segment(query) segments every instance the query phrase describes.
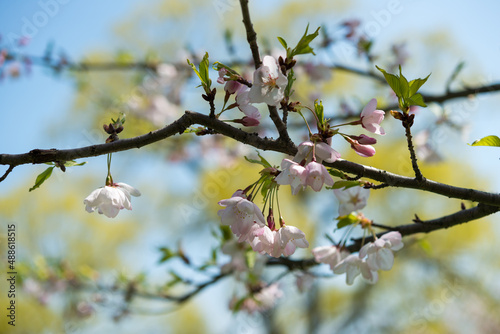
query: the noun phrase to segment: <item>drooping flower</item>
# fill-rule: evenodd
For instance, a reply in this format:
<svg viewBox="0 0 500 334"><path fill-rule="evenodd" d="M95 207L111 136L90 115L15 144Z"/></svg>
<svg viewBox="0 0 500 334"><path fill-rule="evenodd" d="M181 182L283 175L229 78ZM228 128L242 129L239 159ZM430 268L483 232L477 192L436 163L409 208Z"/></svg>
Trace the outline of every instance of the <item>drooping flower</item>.
<svg viewBox="0 0 500 334"><path fill-rule="evenodd" d="M96 208L99 214L103 214L109 218L113 218L117 216L120 210L124 209L132 210L131 202L131 195L137 197L141 195L139 191L130 185L123 183L115 183L95 190L83 201L86 206L86 211L90 213L95 211Z"/></svg>
<svg viewBox="0 0 500 334"><path fill-rule="evenodd" d="M250 90L247 86L241 85L237 92L236 98L235 100L237 104L239 109L247 116L250 118L257 120L257 121L261 119L261 115L258 109L250 104L249 94Z"/></svg>
<svg viewBox="0 0 500 334"><path fill-rule="evenodd" d="M364 107L360 116L361 118L362 127L371 132L377 134L381 135L385 135L385 131L380 125L380 124L384 118L385 112L381 110L376 110L377 101L375 98L370 100L366 106Z"/></svg>
<svg viewBox="0 0 500 334"><path fill-rule="evenodd" d="M296 227L287 225L282 227L278 230L279 236L280 247L284 256L288 256L292 255L295 251L296 247L303 248L308 248L309 244L305 237L305 233Z"/></svg>
<svg viewBox="0 0 500 334"><path fill-rule="evenodd" d="M344 250L340 250L337 246L323 246L317 247L312 250L312 253L314 257L316 262L328 264L333 271L334 267L350 254L350 253Z"/></svg>
<svg viewBox="0 0 500 334"><path fill-rule="evenodd" d="M377 271L372 271L369 267L366 261L361 259L359 256L351 254L344 259L334 267L333 272L336 274L342 274L346 273L346 282L348 285L352 285L355 277L361 274L363 278L371 284L376 283L378 279L378 275Z"/></svg>
<svg viewBox="0 0 500 334"><path fill-rule="evenodd" d="M288 82L287 78L283 75L275 58L271 56L265 56L263 59L262 64L254 73L254 78L252 86L249 93L250 102L255 103L265 103L269 105L278 107L281 101L284 97L284 92Z"/></svg>
<svg viewBox="0 0 500 334"><path fill-rule="evenodd" d="M333 186L334 182L332 178L326 169L324 165L313 161L306 165L306 182L305 184L310 186L314 191L319 192L324 184L328 186Z"/></svg>
<svg viewBox="0 0 500 334"><path fill-rule="evenodd" d="M271 230L267 225L262 227L254 228L253 232L254 238L250 243L253 250L262 254L266 253L273 257L280 257L281 255L288 256L292 255L295 251L296 247L303 248L309 247L309 244L305 237L305 234L299 228L292 226L286 226L282 227L278 230Z"/></svg>
<svg viewBox="0 0 500 334"><path fill-rule="evenodd" d="M311 141L305 141L298 146L298 151L293 160L298 163L299 163L305 160L306 164L314 160L313 157L313 146L314 148L315 158L318 163L322 163L322 161L330 162L334 162L342 156L329 145L323 142L314 143Z"/></svg>
<svg viewBox="0 0 500 334"><path fill-rule="evenodd" d="M222 225L230 226L233 233L239 238L239 242L242 242L246 240L251 240L253 237L251 228L255 225L258 226L265 226L265 221L264 216L256 204L241 196L242 192L237 192L229 199L225 199L218 202L218 204L226 208L218 211L218 214L221 218Z"/></svg>
<svg viewBox="0 0 500 334"><path fill-rule="evenodd" d="M371 270L389 270L392 268L394 261L394 256L393 252L401 249L404 245L402 241L402 235L398 232L394 231L385 234L373 242L367 243L360 249L359 256L361 258L367 257L366 262Z"/></svg>
<svg viewBox="0 0 500 334"><path fill-rule="evenodd" d="M297 194L299 190L305 188L306 179L307 175L306 168L299 164L295 162L288 159L283 159L281 166L282 171L275 179L276 182L281 185L291 185L292 192L293 196Z"/></svg>
<svg viewBox="0 0 500 334"><path fill-rule="evenodd" d="M360 210L366 206L368 197L369 197L370 190L359 186L346 189L334 189L334 193L340 203L339 208L339 216L344 216L354 211Z"/></svg>

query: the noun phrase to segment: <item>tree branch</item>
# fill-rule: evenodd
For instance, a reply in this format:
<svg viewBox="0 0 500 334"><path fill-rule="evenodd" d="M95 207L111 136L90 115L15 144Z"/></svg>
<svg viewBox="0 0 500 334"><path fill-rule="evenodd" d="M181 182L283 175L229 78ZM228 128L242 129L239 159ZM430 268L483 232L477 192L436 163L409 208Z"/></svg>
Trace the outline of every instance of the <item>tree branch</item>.
<svg viewBox="0 0 500 334"><path fill-rule="evenodd" d="M80 148L63 150L53 149L46 150L36 149L24 154L0 154L0 165L7 165L16 166L29 163L36 164L59 161L66 161L83 158L103 155L109 153L123 151L135 148L139 148L156 142L177 134L181 134L190 126L194 124L202 125L214 130L216 132L241 142L263 150L271 150L284 153L289 153L289 147L279 140L274 140L260 137L255 133L249 133L234 127L224 122L196 112L186 111L184 115L171 124L163 128L134 138L122 139L109 143L89 146Z"/></svg>
<svg viewBox="0 0 500 334"><path fill-rule="evenodd" d="M0 177L0 182L2 182L12 171L15 167L15 165L10 165L8 169L6 171L2 177Z"/></svg>
<svg viewBox="0 0 500 334"><path fill-rule="evenodd" d="M487 204L496 207L500 206L500 194L490 193L473 189L456 187L426 179L419 181L414 178L403 176L368 166L357 164L343 159L339 159L333 163L322 163L325 165L343 171L381 182L386 183L392 187L397 187L422 190L442 195L447 197L454 198Z"/></svg>
<svg viewBox="0 0 500 334"><path fill-rule="evenodd" d="M27 153L19 154L0 154L0 165L9 165L13 168L23 164L39 164L47 162L61 162L90 157L142 147L156 142L177 134L181 134L190 126L194 124L202 125L214 130L215 132L231 138L242 143L247 144L259 149L295 155L298 149L281 139L276 140L260 137L255 133L249 133L234 127L224 122L196 112L186 111L184 115L171 124L161 129L139 136L109 143L64 150L52 149L45 150L35 149ZM388 184L389 186L422 190L453 198L478 202L494 206L500 206L500 194L496 194L467 188L461 188L425 179L422 181L392 173L372 167L358 164L343 159L339 159L333 163L324 163L326 166Z"/></svg>
<svg viewBox="0 0 500 334"><path fill-rule="evenodd" d="M248 0L240 0L240 4L242 12L243 20L243 24L244 24L247 36L247 40L249 44L254 62L255 69L257 69L261 64L260 56L257 41L257 35L253 27L250 16L248 5Z"/></svg>
<svg viewBox="0 0 500 334"><path fill-rule="evenodd" d="M428 233L436 230L449 228L458 225L482 218L500 211L500 207L480 204L475 207L457 212L443 217L431 220L423 221L418 220L418 221L412 224L402 225L393 227L391 231L396 231L400 232L402 236L406 236L421 233ZM359 250L361 246L362 238L356 239L352 245L348 246L349 251L354 252ZM368 237L364 239L365 243L373 241L374 237ZM388 232L384 232L377 234L378 238Z"/></svg>

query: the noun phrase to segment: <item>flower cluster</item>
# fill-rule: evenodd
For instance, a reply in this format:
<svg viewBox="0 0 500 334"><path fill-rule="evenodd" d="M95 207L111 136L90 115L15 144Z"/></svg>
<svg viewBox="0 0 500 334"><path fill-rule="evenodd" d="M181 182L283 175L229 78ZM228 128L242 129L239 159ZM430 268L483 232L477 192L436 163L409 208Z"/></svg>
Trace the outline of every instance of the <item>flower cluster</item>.
<svg viewBox="0 0 500 334"><path fill-rule="evenodd" d="M238 242L248 242L254 251L264 254L266 253L274 257L288 256L294 253L297 247L302 248L306 248L310 246L305 238L305 234L299 229L293 226L287 226L281 219L279 228L274 222L272 215L268 215L267 224L261 211L254 203L247 199L246 195L239 189L231 198L219 201L219 205L226 208L218 211L218 214L221 218L222 225L230 226L231 230L238 238Z"/></svg>
<svg viewBox="0 0 500 334"><path fill-rule="evenodd" d="M291 185L292 193L295 196L299 190L304 189L309 186L315 191L320 191L323 185L332 186L334 182L332 178L326 169L321 163L322 161L335 162L341 155L324 142L315 143L307 141L300 144L298 148L298 152L293 160L283 159L281 166L282 172L276 177L275 181L281 185Z"/></svg>
<svg viewBox="0 0 500 334"><path fill-rule="evenodd" d="M394 256L393 252L401 249L404 245L402 241L402 235L398 232L389 232L372 242L365 244L360 250L358 255L352 254L337 246L323 246L312 249L316 262L328 264L335 274L346 274L346 284L352 285L356 277L361 274L364 279L373 284L378 281L378 270L382 270L387 271L391 269L394 263Z"/></svg>
<svg viewBox="0 0 500 334"><path fill-rule="evenodd" d="M284 92L288 82L287 78L281 73L277 60L271 56L265 56L261 66L253 73L253 84L250 83L237 73L225 67L220 67L217 82L221 84L225 84L224 89L226 93L224 104L223 111L236 107L246 115L242 118L231 121L247 126L254 126L259 125L261 116L257 108L251 104L256 103L265 103L271 106L279 106L284 97ZM227 102L232 94L236 94L235 103L225 108Z"/></svg>

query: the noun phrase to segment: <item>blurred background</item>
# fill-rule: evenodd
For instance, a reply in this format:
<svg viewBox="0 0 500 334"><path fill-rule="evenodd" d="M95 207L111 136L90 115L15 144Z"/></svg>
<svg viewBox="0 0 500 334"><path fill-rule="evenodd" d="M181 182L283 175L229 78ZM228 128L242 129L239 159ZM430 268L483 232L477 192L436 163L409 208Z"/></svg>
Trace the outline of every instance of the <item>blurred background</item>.
<svg viewBox="0 0 500 334"><path fill-rule="evenodd" d="M105 182L107 157L88 158L85 166L53 171L52 177L38 189L28 192L47 165L24 165L16 168L0 185L1 257L6 260L6 225L16 224L16 263L19 274L16 299L17 315L15 331L2 317L0 332L12 333L369 333L500 333L500 285L496 279L500 266L494 242L500 234L498 214L436 233L405 238L405 248L398 252L393 270L381 273L379 282L372 286L358 278L353 286L346 286L344 276L334 276L326 265L316 266L307 277L275 266L261 273L264 281L278 282L284 294L273 310L259 313L232 312L229 302L246 294L244 285L235 277L225 277L181 305L151 296L165 292L180 295L190 290L178 277L198 285L217 275L218 266L230 260L219 250L221 235L217 202L257 180L259 168L244 160L243 155L256 158L256 150L222 138L185 134L143 148L114 154L111 169L115 181L128 183L141 191L143 196L132 199L133 211L123 211L114 219L86 212L82 200ZM36 148L72 148L103 143L107 137L101 126L125 111L127 120L120 138L132 137L162 127L190 110L208 114L208 107L185 60L196 62L208 51L211 60L233 65L251 78L251 57L237 0L184 1L162 0L105 2L93 0L42 0L0 3L0 49L13 59L4 59L0 68L0 153L24 153ZM498 23L499 2L493 0L458 4L452 1L277 1L250 1L250 9L262 54L284 55L276 36L281 36L292 46L300 39L309 23L310 32L321 26L321 35L312 43L316 56L300 56L294 98L311 107L315 99L322 99L327 118L342 120L358 112L374 96L381 108L396 102L388 87L371 78L348 71L328 69L340 65L375 73L375 64L394 73L400 63L407 79L430 77L421 92L433 95L500 82ZM500 149L468 146L475 140L488 135L499 135L498 93L492 92L417 109L413 131L424 176L435 181L497 193L500 186ZM363 214L384 225L409 224L416 214L425 221L459 211L462 202L412 190L384 189L373 191ZM330 244L325 233L339 241L343 231L334 234L338 205L332 191L304 192L293 198L287 188L280 192L287 223L302 228L312 247L296 252L292 258L311 258L311 248ZM413 175L402 127L388 114L383 126L388 134L378 139L376 156L364 159L353 153L345 142L334 140L333 146L346 159L404 175ZM307 134L298 116L290 114L291 132L297 145ZM276 137L270 122L263 121L260 126L249 130ZM279 165L284 155L270 152L260 152L273 165ZM216 83L217 71L211 71L212 84L222 93L223 86ZM125 292L133 286L139 293L129 301ZM165 261L166 249L183 254ZM10 300L2 292L0 305L3 310ZM122 64L121 69L112 66L92 67L96 64ZM296 281L308 281L304 292ZM218 94L217 107L222 106L222 94ZM6 292L6 280L2 277L0 285ZM88 68L72 65L86 63Z"/></svg>

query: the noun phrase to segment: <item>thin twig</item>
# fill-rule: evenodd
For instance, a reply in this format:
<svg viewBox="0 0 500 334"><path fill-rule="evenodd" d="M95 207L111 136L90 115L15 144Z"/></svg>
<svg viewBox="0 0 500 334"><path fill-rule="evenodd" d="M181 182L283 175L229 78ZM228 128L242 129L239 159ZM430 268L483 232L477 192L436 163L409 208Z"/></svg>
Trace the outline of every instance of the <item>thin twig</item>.
<svg viewBox="0 0 500 334"><path fill-rule="evenodd" d="M12 171L16 166L14 165L10 165L9 167L2 177L0 177L0 182L2 182Z"/></svg>
<svg viewBox="0 0 500 334"><path fill-rule="evenodd" d="M248 0L240 0L240 4L242 12L244 26L245 26L247 36L247 40L249 44L254 62L256 70L261 64L260 56L257 41L257 35L253 27L250 16L248 5Z"/></svg>
<svg viewBox="0 0 500 334"><path fill-rule="evenodd" d="M403 125L405 128L405 134L407 141L408 149L410 153L410 155L412 166L413 169L415 174L416 180L420 182L424 180L424 178L419 168L415 151L412 141L411 126L412 125L407 122L403 121Z"/></svg>

